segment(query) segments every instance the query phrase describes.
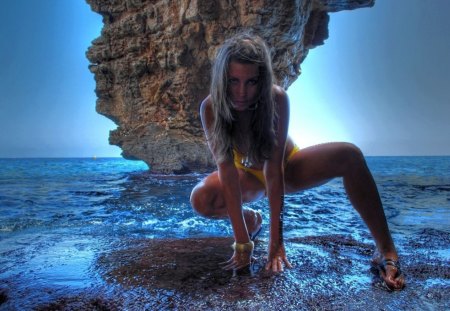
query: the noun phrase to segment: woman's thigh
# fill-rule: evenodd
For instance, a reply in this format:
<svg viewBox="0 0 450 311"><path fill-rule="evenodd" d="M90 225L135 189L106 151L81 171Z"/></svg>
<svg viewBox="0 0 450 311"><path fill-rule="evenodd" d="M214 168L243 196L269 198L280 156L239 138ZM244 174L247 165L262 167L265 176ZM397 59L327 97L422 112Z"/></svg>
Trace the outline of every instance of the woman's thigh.
<svg viewBox="0 0 450 311"><path fill-rule="evenodd" d="M222 187L217 170L206 177L193 188L191 195L191 203L194 209L206 216L209 214L217 214L217 216L222 216L226 215L224 200L222 193ZM238 169L241 192L243 202L251 202L259 199L263 197L265 192L265 187L256 177L247 172Z"/></svg>
<svg viewBox="0 0 450 311"><path fill-rule="evenodd" d="M293 156L289 161L285 169L285 184L286 192L291 193L321 185L336 177L343 177L350 164L364 160L361 151L351 143L338 143L327 143L309 147L302 149Z"/></svg>

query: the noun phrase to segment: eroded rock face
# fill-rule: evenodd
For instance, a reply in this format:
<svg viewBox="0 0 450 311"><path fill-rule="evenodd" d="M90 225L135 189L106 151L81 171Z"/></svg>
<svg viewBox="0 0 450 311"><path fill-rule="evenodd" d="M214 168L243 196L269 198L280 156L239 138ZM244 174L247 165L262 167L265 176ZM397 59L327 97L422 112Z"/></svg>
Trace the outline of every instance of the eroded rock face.
<svg viewBox="0 0 450 311"><path fill-rule="evenodd" d="M168 173L204 172L212 169L214 165L203 134L198 111L201 100L207 96L209 88L210 69L216 50L225 39L238 32L250 29L262 36L271 48L275 72L279 85L286 88L300 75L300 65L311 48L322 44L328 36L328 12L372 6L375 0L220 0L214 1L192 0L87 0L93 10L103 16L104 26L100 37L95 39L87 52L87 56L91 63L90 70L95 74L98 112L114 121L119 127L110 133L110 143L122 147L124 158L144 160L153 172Z"/></svg>

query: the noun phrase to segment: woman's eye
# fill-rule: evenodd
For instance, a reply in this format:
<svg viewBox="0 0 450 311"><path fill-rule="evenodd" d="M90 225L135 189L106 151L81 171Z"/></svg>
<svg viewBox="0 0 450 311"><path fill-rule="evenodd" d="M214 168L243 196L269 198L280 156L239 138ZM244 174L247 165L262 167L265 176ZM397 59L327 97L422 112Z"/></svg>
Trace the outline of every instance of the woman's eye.
<svg viewBox="0 0 450 311"><path fill-rule="evenodd" d="M229 81L229 84L237 84L238 83L237 79L229 79L228 83Z"/></svg>
<svg viewBox="0 0 450 311"><path fill-rule="evenodd" d="M255 85L258 84L258 80L256 79L252 79L247 82L251 85Z"/></svg>

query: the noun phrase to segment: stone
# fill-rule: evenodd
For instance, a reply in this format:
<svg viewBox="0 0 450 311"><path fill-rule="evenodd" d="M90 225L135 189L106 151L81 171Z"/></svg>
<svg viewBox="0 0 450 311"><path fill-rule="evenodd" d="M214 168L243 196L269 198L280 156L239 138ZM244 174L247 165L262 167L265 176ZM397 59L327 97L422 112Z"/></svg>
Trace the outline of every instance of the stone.
<svg viewBox="0 0 450 311"><path fill-rule="evenodd" d="M331 235L296 237L286 239L288 255L293 268L280 273L265 272L268 238L258 239L255 244L255 261L252 268L234 273L220 268L220 263L229 259L232 254L232 238L218 237L175 239L144 239L126 238L123 242L98 255L89 273L100 277L101 282L81 289L71 288L62 292L57 290L43 302L33 300L27 291L16 291L12 297L17 303L3 306L7 309L60 310L291 310L418 310L428 309L445 310L449 300L448 281L450 277L450 268L447 261L433 254L435 249L445 249L450 234L436 231L436 238L429 244L426 240L431 236L423 234L415 235L416 240L407 242L401 264L407 278L407 288L393 296L382 284L379 275L369 268L375 246L355 240L349 235ZM426 247L418 252L416 246L417 241Z"/></svg>
<svg viewBox="0 0 450 311"><path fill-rule="evenodd" d="M199 104L208 95L211 65L217 49L225 39L240 31L251 30L263 37L271 48L275 73L278 84L287 89L300 74L300 66L310 49L322 44L328 36L329 12L373 6L374 0L230 0L205 1L193 0L87 0L93 11L102 15L104 25L100 37L93 41L86 54L91 64L89 68L95 77L97 101L96 110L116 123L118 127L110 133L109 143L120 147L124 158L145 161L152 172L168 174L212 171L215 165L206 143L199 116Z"/></svg>

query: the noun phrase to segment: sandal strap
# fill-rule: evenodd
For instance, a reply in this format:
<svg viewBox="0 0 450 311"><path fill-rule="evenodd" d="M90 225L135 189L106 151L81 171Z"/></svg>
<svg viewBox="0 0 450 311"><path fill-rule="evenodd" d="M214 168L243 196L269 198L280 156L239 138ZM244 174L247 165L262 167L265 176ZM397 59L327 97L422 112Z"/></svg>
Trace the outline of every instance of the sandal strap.
<svg viewBox="0 0 450 311"><path fill-rule="evenodd" d="M401 269L400 261L399 260L385 259L384 259L382 263L382 266L384 270L386 265L387 267L387 265L395 267L398 270L397 275L401 275L402 274Z"/></svg>

